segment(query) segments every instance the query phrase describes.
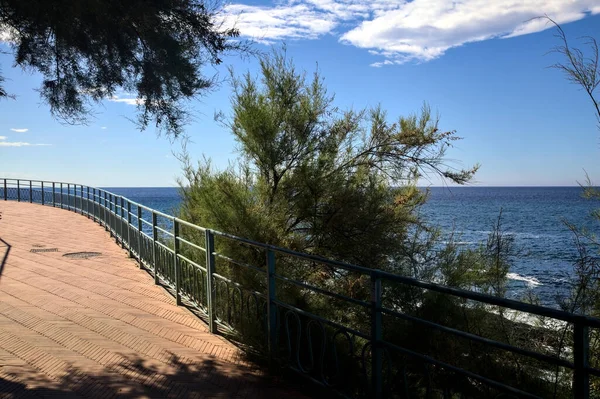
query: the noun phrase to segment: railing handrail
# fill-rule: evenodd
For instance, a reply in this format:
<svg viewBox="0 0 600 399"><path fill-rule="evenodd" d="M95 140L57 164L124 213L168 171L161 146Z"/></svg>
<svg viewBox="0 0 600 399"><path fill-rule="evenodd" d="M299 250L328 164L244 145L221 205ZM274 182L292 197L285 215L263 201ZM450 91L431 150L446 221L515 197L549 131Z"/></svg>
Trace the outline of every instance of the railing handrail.
<svg viewBox="0 0 600 399"><path fill-rule="evenodd" d="M378 269L373 269L349 263L333 260L316 255L304 253L281 247L252 240L198 225L154 209L123 196L104 189L72 183L54 182L56 184L68 184L72 186L94 188L105 193L124 200L134 205L174 222L176 221L187 226L204 231L208 229L214 234L254 246L321 263L342 268L348 271L357 272L367 275L375 274L384 279L433 291L452 295L484 303L503 307L544 317L549 317L570 323L582 323L594 328L600 328L600 318L572 313L561 310L543 306L531 304L511 299L503 298L467 290L455 288L395 274ZM18 179L0 179L8 181L15 180L37 183L54 183L49 181ZM168 234L173 233L164 231Z"/></svg>
<svg viewBox="0 0 600 399"><path fill-rule="evenodd" d="M266 294L257 293L267 299L268 337L270 351L275 344L277 330L275 326L276 306L282 306L318 319L318 316L281 302L275 296L275 283L277 279L299 285L316 292L326 291L275 273L275 252L286 255L312 261L369 276L372 282L373 297L370 303L337 294L331 296L372 308L373 323L371 331L374 395L379 398L381 385L380 377L382 358L381 352L384 345L393 345L382 340L381 329L381 315L398 313L381 305L382 281L389 281L513 310L574 324L574 364L558 358L553 362L549 356L530 351L529 355L575 370L574 387L577 397L589 397L589 374L600 375L600 371L589 367L588 361L589 341L589 328L600 328L600 318L571 313L565 311L462 289L450 287L395 274L380 270L333 260L264 243L203 227L154 209L104 189L71 183L7 178L1 178L4 200L9 199L7 193L10 184L16 183L17 201L22 201L21 190L29 190L29 202L33 202L33 183L40 184L42 192L41 202L43 206L46 192L52 190L52 205L56 206L56 195L60 194L60 207L84 213L83 201L87 200L85 212L90 216L89 207L90 202L103 208L104 216L100 218L111 234L106 219L115 218L127 221L127 244L123 231L123 224L114 228L115 237L120 236L121 244L132 252L132 243L130 238L131 218L136 217L139 231L137 255L141 264L145 262L141 256L140 237L144 235L153 242L152 259L155 282L159 281L156 248L160 246L174 255L176 302L181 303L180 290L180 260L190 261L179 253L179 243L186 243L206 252L206 271L208 288L207 309L210 332L216 332L217 321L213 310L215 299L212 291L213 277L229 280L217 274L214 267L215 257L229 258L214 251L214 237L219 236L266 250L267 257L265 274L268 282ZM206 233L205 248L185 240L177 234L181 225ZM172 236L174 241L173 250L157 240L158 231ZM430 322L426 322L449 332L477 340L477 336ZM163 218L173 223L173 233L158 226L157 217ZM142 218L142 209L152 214L152 224ZM152 236L142 231L143 221L152 227ZM493 342L482 337L481 342L490 341L494 345L510 350L510 345ZM513 347L515 352L527 355L528 350ZM132 215L131 205L137 207L137 215ZM241 265L258 270L254 265ZM63 200L63 195L67 196L67 204ZM21 182L30 183L21 187ZM341 326L349 332L352 329ZM75 197L71 205L71 196ZM60 186L60 192L55 191Z"/></svg>

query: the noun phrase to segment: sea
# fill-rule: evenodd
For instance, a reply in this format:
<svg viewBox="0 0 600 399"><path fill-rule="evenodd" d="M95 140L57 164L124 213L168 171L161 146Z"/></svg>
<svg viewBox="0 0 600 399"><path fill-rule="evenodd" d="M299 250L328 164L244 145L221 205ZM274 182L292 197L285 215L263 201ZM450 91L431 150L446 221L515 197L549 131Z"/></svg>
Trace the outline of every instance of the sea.
<svg viewBox="0 0 600 399"><path fill-rule="evenodd" d="M428 200L421 212L431 225L439 226L442 232L441 245L453 235L454 241L467 248L473 248L484 244L502 212L501 224L503 233L512 237L516 254L513 259L508 277L508 297L521 300L529 291L535 294L543 305L557 307L557 298L568 295L570 288L569 279L573 272L573 266L577 259L574 233L568 228L567 223L586 228L600 235L600 223L594 223L590 215L594 209L600 208L600 203L583 198L581 187L470 187L430 187ZM112 192L165 213L173 214L180 203L178 188L106 188Z"/></svg>

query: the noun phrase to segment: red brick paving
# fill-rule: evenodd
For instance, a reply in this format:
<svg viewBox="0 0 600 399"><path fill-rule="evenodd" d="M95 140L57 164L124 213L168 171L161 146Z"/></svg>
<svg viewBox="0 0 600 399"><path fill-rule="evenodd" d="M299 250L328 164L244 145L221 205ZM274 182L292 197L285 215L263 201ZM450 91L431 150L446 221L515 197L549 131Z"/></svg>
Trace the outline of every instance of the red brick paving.
<svg viewBox="0 0 600 399"><path fill-rule="evenodd" d="M297 393L289 392L271 381L262 371L243 360L235 346L218 336L209 333L205 324L184 308L175 306L175 300L162 288L153 284L153 279L112 240L104 228L85 217L66 210L33 204L2 201L0 205L0 262L9 253L0 271L0 397L108 398L113 397L191 398L300 397ZM101 252L101 256L88 259L64 258L64 253L80 251ZM32 248L57 248L56 252L31 253Z"/></svg>

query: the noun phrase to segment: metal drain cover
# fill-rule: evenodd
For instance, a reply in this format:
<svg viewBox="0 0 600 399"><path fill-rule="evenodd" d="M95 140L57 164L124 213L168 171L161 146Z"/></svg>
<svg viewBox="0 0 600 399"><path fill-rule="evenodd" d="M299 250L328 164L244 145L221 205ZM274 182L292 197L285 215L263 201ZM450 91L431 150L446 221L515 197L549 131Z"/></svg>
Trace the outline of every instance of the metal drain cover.
<svg viewBox="0 0 600 399"><path fill-rule="evenodd" d="M75 252L73 253L67 253L62 256L70 258L87 259L92 257L96 257L102 255L102 253L98 252Z"/></svg>
<svg viewBox="0 0 600 399"><path fill-rule="evenodd" d="M56 252L59 250L56 248L34 248L29 250L31 251L29 252L35 253L52 252Z"/></svg>

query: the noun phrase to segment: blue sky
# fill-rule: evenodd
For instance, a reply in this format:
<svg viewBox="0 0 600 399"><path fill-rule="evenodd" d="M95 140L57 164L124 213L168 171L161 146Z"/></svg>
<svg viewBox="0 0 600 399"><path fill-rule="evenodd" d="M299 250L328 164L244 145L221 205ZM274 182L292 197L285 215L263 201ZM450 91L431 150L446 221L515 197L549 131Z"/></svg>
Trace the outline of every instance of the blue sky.
<svg viewBox="0 0 600 399"><path fill-rule="evenodd" d="M236 23L243 35L256 41L256 48L265 51L284 40L298 67L313 72L317 64L338 107L359 109L380 104L392 119L418 111L425 100L441 115L440 128L455 131L463 138L447 155L459 165L482 164L474 185L573 185L584 179L586 170L595 183L600 183L600 135L591 103L577 86L569 83L559 71L547 67L559 60L558 55L546 53L558 43L548 25L528 19L545 13L560 22L574 44L579 36L590 35L600 39L600 4L595 0L537 0L507 1L467 0L449 2L441 0L297 0L270 2L243 0L229 4L222 14L227 24ZM171 154L180 150L180 143L156 135L153 127L141 133L128 118L135 118L135 99L125 93L96 107L94 118L88 126L66 126L53 119L35 91L42 81L38 74L13 68L11 55L0 55L0 66L6 79L5 88L18 99L0 101L0 177L67 181L97 186L172 186L180 174L180 164ZM185 130L193 143L188 146L192 156L199 159L205 154L218 167L224 167L236 157L235 143L227 130L212 120L216 111L230 112L230 87L226 80L226 66L232 66L236 72L257 71L257 60L228 57L222 67L206 67L206 74L218 74L223 80L219 87L190 104L197 117Z"/></svg>

